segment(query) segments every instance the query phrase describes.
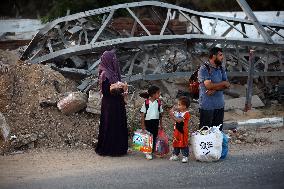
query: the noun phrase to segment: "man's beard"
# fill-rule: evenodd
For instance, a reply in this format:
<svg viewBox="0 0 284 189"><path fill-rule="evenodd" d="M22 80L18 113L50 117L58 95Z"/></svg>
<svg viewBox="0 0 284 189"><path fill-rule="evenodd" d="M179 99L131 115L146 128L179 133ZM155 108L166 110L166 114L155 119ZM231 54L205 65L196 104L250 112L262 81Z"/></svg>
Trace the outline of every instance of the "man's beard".
<svg viewBox="0 0 284 189"><path fill-rule="evenodd" d="M222 65L222 61L220 61L216 59L214 62L217 67L220 67Z"/></svg>

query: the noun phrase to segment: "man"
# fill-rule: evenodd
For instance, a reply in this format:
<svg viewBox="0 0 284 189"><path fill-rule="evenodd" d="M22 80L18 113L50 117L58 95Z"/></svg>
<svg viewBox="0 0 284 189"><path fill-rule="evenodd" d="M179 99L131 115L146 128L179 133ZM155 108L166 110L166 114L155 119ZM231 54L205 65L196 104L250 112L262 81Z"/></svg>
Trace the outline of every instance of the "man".
<svg viewBox="0 0 284 189"><path fill-rule="evenodd" d="M221 123L220 131L223 127L224 111L224 98L223 89L229 88L230 84L228 81L226 72L222 65L223 57L222 48L215 47L210 50L209 58L209 62L205 62L205 64L201 66L198 72L199 92L200 119L200 123L199 127L208 126L210 127L215 126L219 126Z"/></svg>

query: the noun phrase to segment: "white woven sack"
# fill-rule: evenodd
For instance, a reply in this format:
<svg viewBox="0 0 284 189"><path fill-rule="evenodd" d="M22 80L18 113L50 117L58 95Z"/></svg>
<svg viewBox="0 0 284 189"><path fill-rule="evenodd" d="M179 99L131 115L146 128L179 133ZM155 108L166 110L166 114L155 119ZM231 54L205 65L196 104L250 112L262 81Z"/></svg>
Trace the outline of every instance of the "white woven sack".
<svg viewBox="0 0 284 189"><path fill-rule="evenodd" d="M222 145L223 137L221 132L219 131L211 132L208 130L204 135L199 132L194 133L191 137L191 143L193 151L194 157L195 155L196 160L209 162L214 161L216 161L220 159L222 151Z"/></svg>

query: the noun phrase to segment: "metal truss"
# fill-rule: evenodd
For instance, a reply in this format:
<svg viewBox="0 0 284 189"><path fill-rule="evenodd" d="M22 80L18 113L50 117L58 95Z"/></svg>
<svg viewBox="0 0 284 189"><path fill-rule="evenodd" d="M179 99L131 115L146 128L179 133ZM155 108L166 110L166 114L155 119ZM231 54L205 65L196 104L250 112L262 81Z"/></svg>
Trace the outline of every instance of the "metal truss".
<svg viewBox="0 0 284 189"><path fill-rule="evenodd" d="M112 48L116 48L120 59L124 80L129 81L133 81L142 79L147 80L154 80L179 77L188 77L197 66L206 59L206 54L209 48L214 46L219 45L224 49L226 67L228 71L228 76L247 76L249 69L249 49L254 49L256 58L254 75L259 76L284 76L284 37L283 33L284 25L264 22L259 22L247 4L245 0L237 0L240 5L246 14L248 19L242 19L222 16L199 12L171 4L155 1L146 1L122 4L82 12L57 19L49 23L37 33L25 51L21 58L32 63L48 63L55 62L59 64L68 61L72 62L75 67L75 72L88 76L96 73L95 69L100 62L99 58L103 50ZM131 19L132 28L130 31L118 32L112 25L118 11L123 11L128 14ZM176 15L182 16L187 20L187 24L195 29L190 32L178 33L169 27L170 22L174 20ZM139 13L146 9L152 20L156 20L155 25L160 29L155 34L148 25L140 18ZM209 19L214 23L210 34L204 32L201 24L194 20ZM249 36L245 29L249 26L254 28L262 37L257 39L256 36ZM221 34L214 33L216 26L221 23L226 24L228 28ZM228 37L230 33L236 31L240 33L242 37ZM164 15L158 12L164 12ZM137 32L139 28L141 32Z"/></svg>

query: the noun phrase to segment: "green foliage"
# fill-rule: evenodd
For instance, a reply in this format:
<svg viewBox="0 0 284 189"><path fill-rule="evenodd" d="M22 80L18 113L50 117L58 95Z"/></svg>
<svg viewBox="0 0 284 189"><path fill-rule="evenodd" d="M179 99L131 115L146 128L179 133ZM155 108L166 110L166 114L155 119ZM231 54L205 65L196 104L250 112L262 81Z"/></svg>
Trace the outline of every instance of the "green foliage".
<svg viewBox="0 0 284 189"><path fill-rule="evenodd" d="M42 21L45 22L51 21L59 17L66 16L67 10L69 9L71 14L103 7L119 4L126 3L134 2L140 0L49 0L48 6L44 9L48 9L48 13L42 17ZM180 5L180 6L190 8L194 10L201 11L242 11L237 1L233 0L161 0L164 2L168 2L168 3ZM253 10L258 11L279 10L284 9L284 5L282 2L283 0L266 1L258 0L247 0L248 3ZM117 11L116 15L125 16L125 12L121 11ZM46 0L41 1L46 4ZM41 9L36 11L42 11Z"/></svg>
<svg viewBox="0 0 284 189"><path fill-rule="evenodd" d="M55 18L66 16L67 10L70 10L70 14L72 14L85 11L94 9L123 3L132 2L131 0L110 0L106 1L96 0L53 0L52 5L53 3L52 7L46 16L43 16L41 19L43 23L57 19Z"/></svg>

